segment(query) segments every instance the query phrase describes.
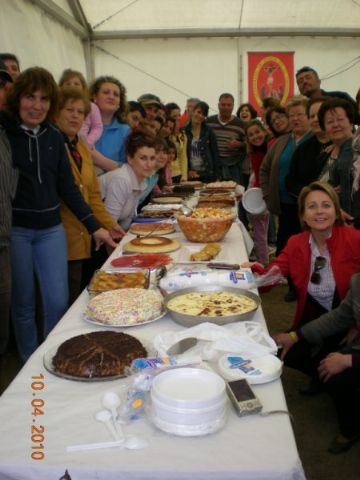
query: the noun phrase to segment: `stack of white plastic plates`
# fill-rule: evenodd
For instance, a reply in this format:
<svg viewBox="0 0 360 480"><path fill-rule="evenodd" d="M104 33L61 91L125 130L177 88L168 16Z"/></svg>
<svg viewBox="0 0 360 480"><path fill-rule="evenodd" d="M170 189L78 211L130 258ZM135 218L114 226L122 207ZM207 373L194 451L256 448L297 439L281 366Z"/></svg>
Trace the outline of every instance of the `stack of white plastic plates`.
<svg viewBox="0 0 360 480"><path fill-rule="evenodd" d="M220 376L213 372L207 370L192 368L178 368L163 372L154 378L151 390L151 397L150 418L159 429L172 434L186 436L197 436L212 433L218 430L225 424L227 409L227 399L225 391L225 382Z"/></svg>

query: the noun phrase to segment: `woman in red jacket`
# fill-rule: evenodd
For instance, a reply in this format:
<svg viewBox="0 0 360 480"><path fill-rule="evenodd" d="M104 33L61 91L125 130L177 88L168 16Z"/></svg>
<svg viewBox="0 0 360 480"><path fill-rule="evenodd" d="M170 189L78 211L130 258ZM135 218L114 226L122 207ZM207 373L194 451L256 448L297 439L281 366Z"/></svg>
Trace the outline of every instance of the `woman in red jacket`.
<svg viewBox="0 0 360 480"><path fill-rule="evenodd" d="M282 275L291 277L297 293L297 307L292 328L296 328L338 306L339 302L344 298L349 288L350 278L360 268L360 231L344 225L336 192L329 184L321 182L314 182L302 189L298 199L300 221L305 231L291 237L282 251L270 264L267 270L276 265L280 268Z"/></svg>

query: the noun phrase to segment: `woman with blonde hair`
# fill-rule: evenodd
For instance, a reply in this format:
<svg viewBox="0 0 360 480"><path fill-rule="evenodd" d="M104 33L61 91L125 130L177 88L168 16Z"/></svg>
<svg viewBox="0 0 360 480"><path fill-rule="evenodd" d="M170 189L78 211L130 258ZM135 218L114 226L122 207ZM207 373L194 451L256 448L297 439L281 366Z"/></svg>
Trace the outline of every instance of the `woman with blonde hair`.
<svg viewBox="0 0 360 480"><path fill-rule="evenodd" d="M126 90L123 84L119 80L112 76L101 76L94 81L90 88L90 94L92 101L99 107L104 129L100 138L96 143L92 153L93 161L100 174L117 168L126 162L126 155L125 148L126 140L131 130L129 126L126 122L126 112L127 108L126 95Z"/></svg>
<svg viewBox="0 0 360 480"><path fill-rule="evenodd" d="M84 92L75 87L60 88L59 96L58 109L55 115L55 122L63 134L67 156L75 182L78 186L84 199L92 209L97 219L110 233L113 238L121 238L125 233L107 211L102 201L99 187L89 148L78 136L80 130L84 120L90 109L90 103ZM70 305L80 293L82 288L88 283L89 278L84 277L84 269L86 262L91 256L91 237L81 223L66 205L62 201L60 214L65 230L67 241Z"/></svg>
<svg viewBox="0 0 360 480"><path fill-rule="evenodd" d="M298 199L298 209L300 221L304 231L290 237L285 247L277 257L260 273L264 273L274 266L278 267L282 275L290 277L294 285L297 295L297 306L294 320L293 328L300 326L317 317L321 314L336 307L345 296L349 288L350 278L360 267L360 231L344 225L338 197L334 189L327 183L316 181L303 188ZM243 265L254 267L254 263L248 263Z"/></svg>
<svg viewBox="0 0 360 480"><path fill-rule="evenodd" d="M288 174L295 149L310 137L308 116L306 114L306 107L308 100L306 97L298 96L291 98L286 108L288 114L290 131L291 132L280 136L268 151L260 167L260 185L263 191L263 195L269 211L273 214L278 216L278 227L276 245L276 254L278 255L284 247L290 236L300 232L300 227L297 212L296 199L288 193L287 187L285 182ZM289 290L285 297L285 301L292 301L296 299L293 287L289 279Z"/></svg>

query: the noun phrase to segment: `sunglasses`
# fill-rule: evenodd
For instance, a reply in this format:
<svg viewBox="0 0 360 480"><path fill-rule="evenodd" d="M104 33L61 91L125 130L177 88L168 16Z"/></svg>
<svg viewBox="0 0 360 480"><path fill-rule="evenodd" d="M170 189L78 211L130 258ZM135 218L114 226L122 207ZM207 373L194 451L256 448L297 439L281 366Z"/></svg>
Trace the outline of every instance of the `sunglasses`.
<svg viewBox="0 0 360 480"><path fill-rule="evenodd" d="M325 257L321 256L317 256L315 259L314 265L314 269L311 276L310 281L311 283L316 284L320 284L322 279L321 276L319 272L325 267L326 263L327 262Z"/></svg>

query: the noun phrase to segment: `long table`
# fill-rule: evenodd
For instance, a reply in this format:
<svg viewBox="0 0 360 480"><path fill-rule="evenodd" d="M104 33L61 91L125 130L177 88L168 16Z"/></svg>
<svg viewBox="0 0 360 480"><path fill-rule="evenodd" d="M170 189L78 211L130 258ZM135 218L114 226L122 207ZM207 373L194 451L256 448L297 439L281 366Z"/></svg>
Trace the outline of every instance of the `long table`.
<svg viewBox="0 0 360 480"><path fill-rule="evenodd" d="M84 291L43 343L31 357L0 399L0 480L59 480L67 470L72 480L243 480L301 480L305 478L297 450L289 417L283 414L277 414L266 417L255 415L245 418L238 418L231 407L225 427L217 433L201 437L180 437L170 435L156 429L145 416L124 427L126 434L138 434L149 442L149 446L141 450L129 450L117 448L67 453L66 446L77 444L110 441L110 437L104 425L94 420L94 414L101 409L101 402L104 392L108 390L120 392L129 380L120 379L109 382L84 382L62 379L47 372L43 365L44 354L70 337L103 328L84 322L83 316L89 295ZM222 244L222 249L218 261L242 262L248 260L238 223L234 224ZM277 381L253 387L266 411L287 409L281 382ZM166 330L179 330L183 329L167 315L158 321L145 325L123 329L135 336L146 345L150 344L155 335ZM176 235L182 243L182 248L173 254L175 260L187 259L190 252L200 248L189 242L178 231ZM260 307L253 319L264 324L263 314ZM111 257L117 256L126 238Z"/></svg>

